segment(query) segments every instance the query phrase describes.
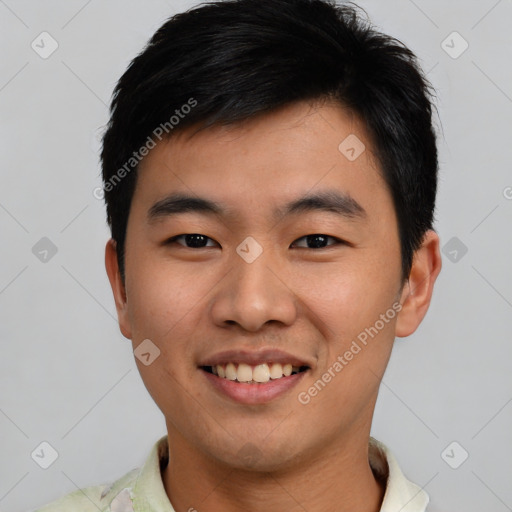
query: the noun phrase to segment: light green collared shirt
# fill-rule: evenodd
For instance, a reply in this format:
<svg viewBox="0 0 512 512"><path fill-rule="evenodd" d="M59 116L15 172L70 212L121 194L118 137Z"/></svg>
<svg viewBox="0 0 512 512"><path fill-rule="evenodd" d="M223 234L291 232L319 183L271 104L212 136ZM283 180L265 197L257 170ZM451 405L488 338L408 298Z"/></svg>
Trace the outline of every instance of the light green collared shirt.
<svg viewBox="0 0 512 512"><path fill-rule="evenodd" d="M164 489L161 473L161 469L167 465L168 457L167 435L156 442L142 468L133 470L111 484L89 487L75 491L35 511L41 512L175 512ZM386 482L386 490L380 512L426 512L430 497L420 487L406 479L393 455L385 445L374 438L370 436L369 447L369 461L374 473Z"/></svg>

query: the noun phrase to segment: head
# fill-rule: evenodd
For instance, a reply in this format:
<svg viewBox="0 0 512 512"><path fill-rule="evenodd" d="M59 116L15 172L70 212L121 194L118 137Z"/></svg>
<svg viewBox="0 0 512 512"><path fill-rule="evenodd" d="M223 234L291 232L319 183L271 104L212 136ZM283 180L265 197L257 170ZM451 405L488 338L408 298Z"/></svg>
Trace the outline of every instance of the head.
<svg viewBox="0 0 512 512"><path fill-rule="evenodd" d="M438 238L433 229L437 176L437 151L432 119L431 90L410 50L396 40L374 30L355 8L322 0L231 0L209 3L171 18L156 32L143 52L134 59L116 86L101 155L107 215L113 236L106 249L106 263L123 334L136 346L148 339L160 355L147 366L137 360L145 385L166 417L168 427L182 443L225 463L243 465L242 449L250 439L261 448L256 465L267 470L324 448L343 431L349 434L369 427L378 389L395 337L412 334L427 311L440 263ZM246 393L243 403L223 393L215 382L216 363L263 363L292 361L299 368L292 391L282 391L271 400Z"/></svg>

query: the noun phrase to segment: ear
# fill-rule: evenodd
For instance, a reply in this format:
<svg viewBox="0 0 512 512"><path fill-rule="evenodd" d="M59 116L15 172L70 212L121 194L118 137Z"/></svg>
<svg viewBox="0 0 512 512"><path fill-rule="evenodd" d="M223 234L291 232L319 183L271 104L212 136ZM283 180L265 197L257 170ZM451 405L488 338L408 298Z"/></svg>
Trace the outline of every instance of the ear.
<svg viewBox="0 0 512 512"><path fill-rule="evenodd" d="M414 253L413 261L408 281L403 288L400 301L403 306L397 318L396 327L396 336L401 337L405 337L411 335L418 327L426 314L429 307L433 291L435 281L441 270L442 264L441 260L439 236L432 230L428 230L424 236L422 244L418 250Z"/></svg>
<svg viewBox="0 0 512 512"><path fill-rule="evenodd" d="M132 338L128 312L128 307L125 287L121 278L117 257L117 248L116 243L112 238L106 243L105 254L105 266L114 297L120 329L122 333L126 338L130 339Z"/></svg>

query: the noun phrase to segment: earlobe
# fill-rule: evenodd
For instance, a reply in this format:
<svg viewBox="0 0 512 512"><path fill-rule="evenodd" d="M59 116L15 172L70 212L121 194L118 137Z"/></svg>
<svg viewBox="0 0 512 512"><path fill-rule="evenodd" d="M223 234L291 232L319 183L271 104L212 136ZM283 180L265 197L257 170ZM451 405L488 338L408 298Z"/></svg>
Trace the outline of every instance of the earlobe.
<svg viewBox="0 0 512 512"><path fill-rule="evenodd" d="M397 319L395 332L397 337L405 337L410 335L417 329L427 312L429 307L435 282L441 270L442 263L441 260L439 236L432 230L428 230L425 235L421 247L415 252L409 278L402 291L401 300L402 308Z"/></svg>
<svg viewBox="0 0 512 512"><path fill-rule="evenodd" d="M117 257L117 248L116 243L113 239L109 239L106 245L105 252L105 266L112 290L116 307L120 329L122 333L126 338L131 339L131 331L128 313L128 308L126 290L121 278Z"/></svg>

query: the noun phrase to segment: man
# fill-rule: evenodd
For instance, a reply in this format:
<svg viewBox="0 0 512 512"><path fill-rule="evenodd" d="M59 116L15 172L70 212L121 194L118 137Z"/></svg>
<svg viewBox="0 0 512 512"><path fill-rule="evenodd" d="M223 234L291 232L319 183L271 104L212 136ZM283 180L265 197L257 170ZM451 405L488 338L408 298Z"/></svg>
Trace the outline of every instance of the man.
<svg viewBox="0 0 512 512"><path fill-rule="evenodd" d="M369 435L379 387L396 338L413 334L426 313L441 265L438 236L433 229L437 176L437 155L429 88L412 53L399 42L374 30L353 8L322 0L229 0L206 4L171 18L159 29L117 84L102 153L105 198L112 237L106 248L106 266L123 335L131 340L143 382L166 418L167 434L156 443L145 465L110 484L77 491L40 510L49 511L247 511L418 512L427 510L428 494L405 478L389 448Z"/></svg>

